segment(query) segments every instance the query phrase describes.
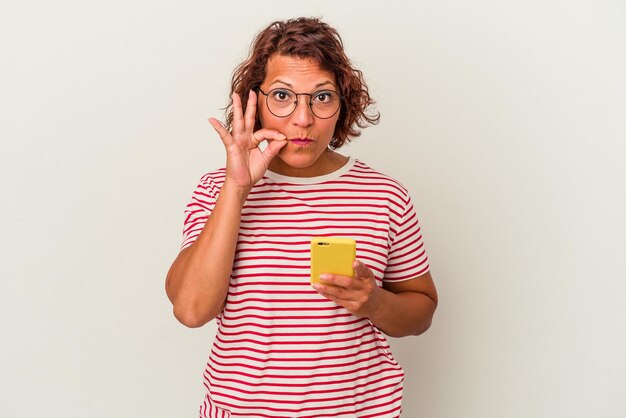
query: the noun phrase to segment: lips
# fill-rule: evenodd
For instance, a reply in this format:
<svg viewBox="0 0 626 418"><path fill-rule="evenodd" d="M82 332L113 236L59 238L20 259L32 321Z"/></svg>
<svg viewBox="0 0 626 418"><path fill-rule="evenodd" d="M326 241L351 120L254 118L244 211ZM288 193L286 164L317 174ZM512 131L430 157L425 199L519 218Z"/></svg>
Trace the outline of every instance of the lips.
<svg viewBox="0 0 626 418"><path fill-rule="evenodd" d="M293 138L289 140L290 142L295 144L298 145L307 145L314 141L313 140L308 138Z"/></svg>

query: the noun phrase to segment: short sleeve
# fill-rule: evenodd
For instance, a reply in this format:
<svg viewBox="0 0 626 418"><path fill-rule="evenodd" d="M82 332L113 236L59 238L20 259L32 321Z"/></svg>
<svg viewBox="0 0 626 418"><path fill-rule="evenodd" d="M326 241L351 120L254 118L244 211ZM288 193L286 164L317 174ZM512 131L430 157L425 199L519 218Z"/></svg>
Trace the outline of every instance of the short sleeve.
<svg viewBox="0 0 626 418"><path fill-rule="evenodd" d="M181 247L181 251L191 245L196 239L204 227L210 214L213 210L219 194L219 189L210 177L204 175L193 193L190 201L187 205L184 214L185 216L183 230L183 239Z"/></svg>
<svg viewBox="0 0 626 418"><path fill-rule="evenodd" d="M424 245L420 224L410 197L407 194L407 199L403 213L391 238L391 246L388 255L387 264L384 275L384 281L391 282L399 282L415 278L429 272L429 266L428 259Z"/></svg>

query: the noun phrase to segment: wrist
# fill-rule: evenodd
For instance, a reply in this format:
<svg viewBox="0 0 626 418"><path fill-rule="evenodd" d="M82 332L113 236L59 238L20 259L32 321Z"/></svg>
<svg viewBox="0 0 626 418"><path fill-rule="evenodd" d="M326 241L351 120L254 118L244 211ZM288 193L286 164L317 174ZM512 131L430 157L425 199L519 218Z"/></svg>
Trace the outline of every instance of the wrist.
<svg viewBox="0 0 626 418"><path fill-rule="evenodd" d="M240 202L242 207L247 197L251 190L251 187L240 186L233 184L226 180L222 187L220 191L220 196L226 196L231 197L236 199Z"/></svg>
<svg viewBox="0 0 626 418"><path fill-rule="evenodd" d="M386 297L388 296L387 293L391 293L380 287L376 285L375 286L372 297L373 302L371 305L370 311L368 317L373 323L377 322L384 314L385 306L387 302Z"/></svg>

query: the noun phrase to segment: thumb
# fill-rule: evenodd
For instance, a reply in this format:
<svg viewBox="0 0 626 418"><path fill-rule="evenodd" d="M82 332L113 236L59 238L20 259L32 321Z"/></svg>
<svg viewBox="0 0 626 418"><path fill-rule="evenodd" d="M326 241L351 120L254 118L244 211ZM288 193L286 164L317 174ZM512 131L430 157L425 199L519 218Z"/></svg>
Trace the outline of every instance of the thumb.
<svg viewBox="0 0 626 418"><path fill-rule="evenodd" d="M362 262L358 260L355 260L352 266L355 271L355 276L359 278L371 278L373 275L370 269Z"/></svg>
<svg viewBox="0 0 626 418"><path fill-rule="evenodd" d="M271 140L273 141L268 141L268 145L263 152L264 159L269 163L289 141L283 140Z"/></svg>

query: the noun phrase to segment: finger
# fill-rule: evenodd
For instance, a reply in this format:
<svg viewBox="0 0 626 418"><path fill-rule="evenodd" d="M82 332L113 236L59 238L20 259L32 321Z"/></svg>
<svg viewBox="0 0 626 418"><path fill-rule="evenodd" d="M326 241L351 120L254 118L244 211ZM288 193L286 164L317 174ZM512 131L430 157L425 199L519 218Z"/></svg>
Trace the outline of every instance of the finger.
<svg viewBox="0 0 626 418"><path fill-rule="evenodd" d="M242 104L240 96L236 93L233 93L232 97L233 103L233 132L243 132L245 128L244 118L242 111Z"/></svg>
<svg viewBox="0 0 626 418"><path fill-rule="evenodd" d="M358 260L354 260L353 267L355 271L355 277L362 279L369 279L373 277L373 274L371 270L362 262Z"/></svg>
<svg viewBox="0 0 626 418"><path fill-rule="evenodd" d="M331 274L321 274L320 277L320 283L330 285L337 287L347 288L353 288L355 284L355 281L353 277L341 275Z"/></svg>
<svg viewBox="0 0 626 418"><path fill-rule="evenodd" d="M232 141L232 137L229 132L226 128L221 122L214 118L209 118L209 122L217 133L218 133L221 139L225 146L231 145Z"/></svg>
<svg viewBox="0 0 626 418"><path fill-rule="evenodd" d="M326 293L323 291L316 289L320 295L326 298L327 299L332 301L341 306L343 306L343 304L347 301L342 300L342 299L328 293Z"/></svg>
<svg viewBox="0 0 626 418"><path fill-rule="evenodd" d="M287 143L286 136L278 131L270 129L261 129L253 133L254 142L256 147L265 140L276 140Z"/></svg>
<svg viewBox="0 0 626 418"><path fill-rule="evenodd" d="M253 132L256 120L257 96L253 90L250 90L248 99L244 118L245 122L245 127L246 131Z"/></svg>
<svg viewBox="0 0 626 418"><path fill-rule="evenodd" d="M266 164L266 169L270 163L273 159L288 142L283 140L271 140L265 150L262 153L264 159Z"/></svg>
<svg viewBox="0 0 626 418"><path fill-rule="evenodd" d="M347 290L341 287L325 285L320 283L312 283L312 287L324 296L330 299L337 300L341 299L342 300L346 300L347 294Z"/></svg>

